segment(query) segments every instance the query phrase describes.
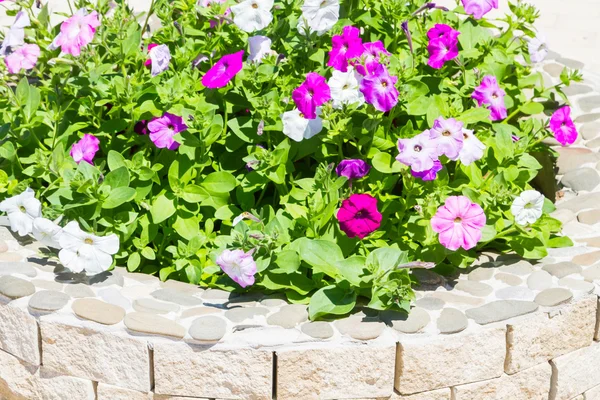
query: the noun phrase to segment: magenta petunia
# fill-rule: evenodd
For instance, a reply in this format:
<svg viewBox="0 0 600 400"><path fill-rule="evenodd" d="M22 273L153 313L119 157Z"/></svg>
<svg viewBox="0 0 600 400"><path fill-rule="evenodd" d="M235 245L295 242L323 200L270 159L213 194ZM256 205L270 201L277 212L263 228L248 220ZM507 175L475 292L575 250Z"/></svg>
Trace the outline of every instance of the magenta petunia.
<svg viewBox="0 0 600 400"><path fill-rule="evenodd" d="M482 208L477 204L471 202L466 196L452 196L447 198L444 205L439 207L436 214L431 220L432 229L439 234L439 240L442 245L450 250L455 251L462 247L463 249L468 250L476 246L482 236L482 229L486 223L486 217Z"/></svg>
<svg viewBox="0 0 600 400"><path fill-rule="evenodd" d="M429 130L427 130L412 138L398 140L398 146L399 154L396 158L396 160L411 167L412 171L417 172L422 172L431 170L438 159L438 150L437 143L431 139Z"/></svg>
<svg viewBox="0 0 600 400"><path fill-rule="evenodd" d="M346 233L348 237L352 238L356 237L362 239L379 228L381 223L382 217L381 213L377 210L377 199L368 194L352 194L349 198L344 200L337 214L337 218L340 224L340 229Z"/></svg>
<svg viewBox="0 0 600 400"><path fill-rule="evenodd" d="M99 139L94 136L90 134L86 134L76 143L74 143L70 151L71 156L78 165L82 160L93 165L93 160L96 154L99 149Z"/></svg>
<svg viewBox="0 0 600 400"><path fill-rule="evenodd" d="M389 56L390 54L386 49L384 45L381 41L377 41L373 42L368 42L363 44L364 50L360 58L360 62L353 63L357 72L364 76L365 75L372 73L381 62L381 55L385 55Z"/></svg>
<svg viewBox="0 0 600 400"><path fill-rule="evenodd" d="M430 138L435 141L438 149L438 156L446 155L451 160L456 160L459 158L459 154L463 146L463 123L452 118L446 119L440 117L434 121L433 127L430 131Z"/></svg>
<svg viewBox="0 0 600 400"><path fill-rule="evenodd" d="M27 70L34 68L37 63L38 58L40 54L40 48L35 44L26 44L16 49L4 59L6 65L9 73L14 74L19 73L22 69Z"/></svg>
<svg viewBox="0 0 600 400"><path fill-rule="evenodd" d="M336 174L339 176L344 176L351 180L354 179L359 179L367 175L370 170L370 166L363 160L357 159L345 159L340 162L336 168Z"/></svg>
<svg viewBox="0 0 600 400"><path fill-rule="evenodd" d="M331 95L330 88L325 78L317 73L312 72L307 74L305 81L297 88L292 92L292 97L297 107L306 119L315 119L317 116L316 109L331 99Z"/></svg>
<svg viewBox="0 0 600 400"><path fill-rule="evenodd" d="M476 100L479 106L488 105L491 111L490 118L493 121L501 120L507 117L507 111L504 100L506 94L504 90L500 88L495 77L490 75L488 75L483 78L481 84L473 91L472 98Z"/></svg>
<svg viewBox="0 0 600 400"><path fill-rule="evenodd" d="M209 69L202 79L202 84L206 87L214 89L215 88L221 88L227 85L243 67L243 60L244 50L241 50L235 53L223 56L214 66Z"/></svg>
<svg viewBox="0 0 600 400"><path fill-rule="evenodd" d="M390 111L398 102L399 93L395 86L398 78L390 75L386 68L383 65L379 64L372 73L364 77L361 81L359 87L365 98L366 102L373 105L378 110L384 112Z"/></svg>
<svg viewBox="0 0 600 400"><path fill-rule="evenodd" d="M154 43L150 43L147 47L147 52L149 53L153 48L158 46L158 44ZM144 65L147 67L151 67L152 65L152 61L149 57L145 62Z"/></svg>
<svg viewBox="0 0 600 400"><path fill-rule="evenodd" d="M339 71L346 72L349 64L348 61L361 56L363 53L363 45L359 29L352 26L345 26L342 31L342 35L334 35L332 39L332 49L329 53L329 59L327 65Z"/></svg>
<svg viewBox="0 0 600 400"><path fill-rule="evenodd" d="M417 172L413 170L411 170L411 174L415 177L422 179L424 181L431 181L436 179L437 178L437 174L441 169L442 171L442 165L440 161L439 160L435 160L432 168L428 170Z"/></svg>
<svg viewBox="0 0 600 400"><path fill-rule="evenodd" d="M569 106L564 106L554 112L550 120L549 126L551 131L553 132L556 140L563 146L572 144L576 141L578 134L576 127L571 118L570 115L571 110Z"/></svg>
<svg viewBox="0 0 600 400"><path fill-rule="evenodd" d="M162 117L153 119L152 121L148 123L147 128L150 133L150 138L157 148L166 148L170 150L175 150L181 145L174 140L174 135L187 129L188 128L184 123L181 117L168 113L164 113Z"/></svg>
<svg viewBox="0 0 600 400"><path fill-rule="evenodd" d="M494 8L498 10L498 0L461 0L466 13L473 16L476 19L480 19L486 14Z"/></svg>
<svg viewBox="0 0 600 400"><path fill-rule="evenodd" d="M444 24L437 24L427 32L429 43L427 47L430 56L428 62L429 66L435 69L439 69L443 67L444 63L458 57L458 37L460 33L449 26Z"/></svg>
<svg viewBox="0 0 600 400"><path fill-rule="evenodd" d="M137 122L134 127L134 132L140 135L145 135L149 133L148 130L148 121L144 120L141 120Z"/></svg>
<svg viewBox="0 0 600 400"><path fill-rule="evenodd" d="M91 43L94 37L96 30L100 25L97 11L92 11L89 15L83 7L71 17L62 23L59 34L54 40L51 46L52 49L60 47L62 52L75 56L79 56L82 48Z"/></svg>

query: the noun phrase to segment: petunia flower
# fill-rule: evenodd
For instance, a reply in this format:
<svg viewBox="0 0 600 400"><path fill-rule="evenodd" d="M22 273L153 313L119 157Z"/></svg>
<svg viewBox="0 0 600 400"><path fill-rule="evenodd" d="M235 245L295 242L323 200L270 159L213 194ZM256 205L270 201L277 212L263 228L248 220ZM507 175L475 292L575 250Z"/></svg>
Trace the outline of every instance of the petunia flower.
<svg viewBox="0 0 600 400"><path fill-rule="evenodd" d="M168 70L171 57L170 51L168 46L163 44L156 46L149 50L150 57L151 61L151 75L154 77L167 70Z"/></svg>
<svg viewBox="0 0 600 400"><path fill-rule="evenodd" d="M78 142L73 145L70 151L71 156L78 165L82 160L93 165L93 160L97 151L99 150L99 140L94 136L90 134L85 134Z"/></svg>
<svg viewBox="0 0 600 400"><path fill-rule="evenodd" d="M81 272L85 270L86 274L91 275L97 274L108 270L112 264L113 258L111 257L119 251L119 239L117 235L113 234L101 237L84 232L76 221L71 221L62 229L62 233L59 236L59 244L61 248L58 256L60 261L64 267L74 272Z"/></svg>
<svg viewBox="0 0 600 400"><path fill-rule="evenodd" d="M62 228L54 222L48 219L42 217L38 217L33 220L33 226L32 233L36 240L48 247L59 249L60 245L58 241L60 236L62 233Z"/></svg>
<svg viewBox="0 0 600 400"><path fill-rule="evenodd" d="M398 144L399 154L396 158L396 160L406 165L410 166L413 171L418 172L428 171L432 169L436 160L438 160L438 147L436 142L430 138L430 130L427 130L412 138L398 140Z"/></svg>
<svg viewBox="0 0 600 400"><path fill-rule="evenodd" d="M578 134L576 127L571 118L570 115L571 110L569 106L564 106L554 112L549 123L550 130L554 133L555 139L563 146L573 144L577 140Z"/></svg>
<svg viewBox="0 0 600 400"><path fill-rule="evenodd" d="M459 160L463 165L467 166L476 161L482 159L486 147L474 134L473 130L464 129L462 130L463 136L463 145L459 155Z"/></svg>
<svg viewBox="0 0 600 400"><path fill-rule="evenodd" d="M373 72L381 62L381 55L385 55L389 56L390 54L385 48L384 44L380 41L376 41L374 42L368 42L363 44L363 48L364 50L360 58L359 62L354 63L354 67L355 67L358 73L364 76Z"/></svg>
<svg viewBox="0 0 600 400"><path fill-rule="evenodd" d="M0 56L6 55L9 49L13 49L21 46L25 44L24 38L25 36L25 28L30 26L30 20L27 13L23 11L19 11L16 16L15 20L11 27L5 35L4 39L0 48Z"/></svg>
<svg viewBox="0 0 600 400"><path fill-rule="evenodd" d="M223 56L214 66L209 69L202 79L202 84L206 87L213 89L223 87L227 85L243 67L243 61L244 49L237 52Z"/></svg>
<svg viewBox="0 0 600 400"><path fill-rule="evenodd" d="M164 113L162 117L154 118L147 126L148 130L150 133L150 138L157 148L166 148L170 150L175 150L181 145L173 139L176 134L183 131L188 128L181 117L168 113Z"/></svg>
<svg viewBox="0 0 600 400"><path fill-rule="evenodd" d="M79 56L82 48L91 43L94 37L96 30L100 25L96 10L87 15L87 9L81 8L74 15L61 24L60 32L51 44L50 49L55 49L60 47L62 52L74 56Z"/></svg>
<svg viewBox="0 0 600 400"><path fill-rule="evenodd" d="M437 177L437 173L443 169L442 165L440 161L439 160L435 160L432 168L429 169L424 171L418 172L411 170L412 177L413 176L421 179L424 181L431 181L436 179Z"/></svg>
<svg viewBox="0 0 600 400"><path fill-rule="evenodd" d="M20 72L22 70L29 70L34 68L37 63L38 58L40 54L40 48L35 44L25 44L6 56L4 60L9 73L15 74Z"/></svg>
<svg viewBox="0 0 600 400"><path fill-rule="evenodd" d="M538 63L543 61L546 57L548 53L548 49L545 36L539 33L534 37L532 38L524 35L524 39L528 44L528 50L530 57L532 63Z"/></svg>
<svg viewBox="0 0 600 400"><path fill-rule="evenodd" d="M316 119L316 109L331 99L331 92L325 78L317 73L312 72L307 74L304 82L292 92L292 97L297 107L306 119Z"/></svg>
<svg viewBox="0 0 600 400"><path fill-rule="evenodd" d="M498 10L498 0L461 0L466 13L473 16L476 19L480 19L486 14L494 8Z"/></svg>
<svg viewBox="0 0 600 400"><path fill-rule="evenodd" d="M141 120L137 122L134 127L134 132L140 135L145 135L149 133L148 130L148 121L144 120Z"/></svg>
<svg viewBox="0 0 600 400"><path fill-rule="evenodd" d="M321 109L317 107L316 112L317 117L314 119L308 119L297 109L286 112L281 116L283 124L283 133L291 139L297 142L299 142L305 139L309 139L320 133L323 127L323 122L319 116L321 113Z"/></svg>
<svg viewBox="0 0 600 400"><path fill-rule="evenodd" d="M41 216L41 204L39 200L35 198L35 192L28 187L24 192L4 200L0 204L0 211L7 213L11 230L21 236L24 236L32 232L34 219Z"/></svg>
<svg viewBox="0 0 600 400"><path fill-rule="evenodd" d="M398 102L399 93L395 86L398 78L395 76L391 76L387 70L383 65L379 64L372 74L365 76L360 83L360 90L363 94L367 103L371 104L378 110L382 112L390 111Z"/></svg>
<svg viewBox="0 0 600 400"><path fill-rule="evenodd" d="M463 123L452 118L446 119L440 117L434 121L433 127L430 131L430 138L436 142L438 152L438 156L446 155L451 160L456 160L459 158L459 154L463 146Z"/></svg>
<svg viewBox="0 0 600 400"><path fill-rule="evenodd" d="M350 238L358 237L359 239L363 239L371 233L375 231L380 227L382 216L377 207L377 199L368 194L352 194L349 198L344 200L337 214L337 218L339 222L341 230Z"/></svg>
<svg viewBox="0 0 600 400"><path fill-rule="evenodd" d="M347 72L343 72L336 70L332 70L332 77L327 81L331 91L332 104L334 108L339 109L344 105L355 104L362 105L365 101L364 96L359 89L359 84L362 78L354 69L353 67L349 67Z"/></svg>
<svg viewBox="0 0 600 400"><path fill-rule="evenodd" d="M491 111L490 118L493 121L501 120L507 117L507 111L504 100L506 94L504 90L500 88L495 77L490 75L488 75L483 78L481 84L473 91L472 98L476 100L479 106L488 105Z"/></svg>
<svg viewBox="0 0 600 400"><path fill-rule="evenodd" d="M364 160L358 159L346 159L341 161L338 165L335 170L337 175L347 177L349 180L362 178L367 175L371 168Z"/></svg>
<svg viewBox="0 0 600 400"><path fill-rule="evenodd" d="M276 52L271 49L272 42L270 38L263 36L258 35L248 38L249 48L249 55L247 59L247 62L260 63L263 58L270 55L276 54Z"/></svg>
<svg viewBox="0 0 600 400"><path fill-rule="evenodd" d="M332 39L332 49L329 53L329 59L327 65L339 71L346 72L348 68L348 61L361 56L364 50L359 29L352 26L345 26L342 31L342 35L334 35Z"/></svg>
<svg viewBox="0 0 600 400"><path fill-rule="evenodd" d="M217 265L234 281L240 285L243 288L253 285L255 281L254 275L257 273L257 267L252 255L251 252L245 252L240 249L232 250L224 249L216 260Z"/></svg>
<svg viewBox="0 0 600 400"><path fill-rule="evenodd" d="M444 24L437 24L428 31L427 35L429 39L429 43L427 47L430 56L428 62L429 66L435 69L439 69L443 67L444 63L458 57L458 37L460 33L449 26Z"/></svg>
<svg viewBox="0 0 600 400"><path fill-rule="evenodd" d="M439 234L439 240L442 245L450 250L455 251L461 247L466 250L473 248L482 237L482 229L485 225L486 221L486 217L482 208L477 204L471 202L466 196L450 196L446 200L444 205L439 207L436 214L431 220L432 229Z"/></svg>
<svg viewBox="0 0 600 400"><path fill-rule="evenodd" d="M266 28L271 22L273 18L271 11L274 4L274 0L245 0L231 7L234 16L233 20L236 26L237 26L244 31L249 33Z"/></svg>
<svg viewBox="0 0 600 400"><path fill-rule="evenodd" d="M543 214L544 196L536 190L525 190L514 200L511 208L511 212L515 218L515 222L520 225L526 225L535 223Z"/></svg>
<svg viewBox="0 0 600 400"><path fill-rule="evenodd" d="M315 32L320 36L327 32L336 24L339 19L340 5L339 0L305 0L303 6L301 7L302 13L297 28L302 34L305 30L305 24L307 23L310 32Z"/></svg>
<svg viewBox="0 0 600 400"><path fill-rule="evenodd" d="M209 7L213 4L222 4L226 2L226 0L199 0L198 3L200 6L205 7Z"/></svg>
<svg viewBox="0 0 600 400"><path fill-rule="evenodd" d="M153 48L158 46L158 44L154 43L150 43L151 44L148 44L147 48L148 54ZM144 65L147 67L151 67L152 65L152 61L149 57L145 62Z"/></svg>

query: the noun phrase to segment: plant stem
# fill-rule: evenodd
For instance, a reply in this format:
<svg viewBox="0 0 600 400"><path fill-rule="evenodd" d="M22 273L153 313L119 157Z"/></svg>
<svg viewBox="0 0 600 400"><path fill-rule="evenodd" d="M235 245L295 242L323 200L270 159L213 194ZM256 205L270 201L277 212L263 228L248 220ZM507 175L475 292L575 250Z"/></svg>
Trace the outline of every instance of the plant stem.
<svg viewBox="0 0 600 400"><path fill-rule="evenodd" d="M155 0L152 0L144 24L141 32L142 36L143 36L148 24L149 19L154 10Z"/></svg>

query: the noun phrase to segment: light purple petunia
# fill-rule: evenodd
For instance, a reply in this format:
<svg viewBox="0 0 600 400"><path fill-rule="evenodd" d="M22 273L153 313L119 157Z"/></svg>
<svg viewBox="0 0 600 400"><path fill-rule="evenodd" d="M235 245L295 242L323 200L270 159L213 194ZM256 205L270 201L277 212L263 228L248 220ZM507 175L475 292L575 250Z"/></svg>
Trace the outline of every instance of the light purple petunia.
<svg viewBox="0 0 600 400"><path fill-rule="evenodd" d="M37 63L38 58L40 54L40 48L35 44L26 44L14 50L14 51L7 56L6 56L4 60L8 70L12 74L18 73L22 70L29 70L34 68Z"/></svg>
<svg viewBox="0 0 600 400"><path fill-rule="evenodd" d="M170 150L175 150L181 145L174 140L174 135L189 128L184 123L181 117L168 113L164 113L162 117L153 119L152 121L148 123L147 128L150 133L150 138L157 148L166 148Z"/></svg>
<svg viewBox="0 0 600 400"><path fill-rule="evenodd" d="M364 49L359 29L352 26L345 26L342 31L342 35L334 35L332 39L332 49L329 53L329 59L327 65L339 71L346 72L349 64L348 61L361 56Z"/></svg>
<svg viewBox="0 0 600 400"><path fill-rule="evenodd" d="M297 88L292 92L292 97L297 107L306 119L315 119L317 116L316 109L331 99L331 92L329 87L325 78L317 73L312 72L307 74L305 81Z"/></svg>
<svg viewBox="0 0 600 400"><path fill-rule="evenodd" d="M486 14L494 8L498 10L498 0L461 0L466 13L473 16L476 19L480 19Z"/></svg>
<svg viewBox="0 0 600 400"><path fill-rule="evenodd" d="M230 250L226 249L217 257L216 262L219 266L229 277L243 288L253 285L255 281L254 275L257 273L257 267L252 255L252 251L247 253L240 249Z"/></svg>
<svg viewBox="0 0 600 400"><path fill-rule="evenodd" d="M428 62L429 66L435 69L439 69L443 67L444 63L458 57L458 37L461 33L446 24L437 24L428 31L427 35L429 39L429 43L427 47L430 56Z"/></svg>
<svg viewBox="0 0 600 400"><path fill-rule="evenodd" d="M463 123L452 118L446 119L440 117L434 121L433 127L430 131L430 138L436 142L438 151L438 156L446 155L451 160L456 160L459 158L459 154L463 146Z"/></svg>
<svg viewBox="0 0 600 400"><path fill-rule="evenodd" d="M434 166L435 162L438 158L437 153L438 153L437 144L430 136L430 131L427 130L412 138L398 140L398 146L399 154L396 158L396 160L411 167L414 172L422 172L431 170Z"/></svg>
<svg viewBox="0 0 600 400"><path fill-rule="evenodd" d="M395 86L398 78L394 76L390 76L388 71L383 65L379 64L375 69L372 74L365 76L360 83L360 90L363 94L367 103L372 104L378 111L386 112L392 109L398 102L399 93Z"/></svg>
<svg viewBox="0 0 600 400"><path fill-rule="evenodd" d="M411 170L411 174L415 177L422 179L424 181L431 181L436 179L437 178L437 174L441 169L442 171L442 165L440 161L439 160L435 160L432 168L428 170L417 172L413 170Z"/></svg>
<svg viewBox="0 0 600 400"><path fill-rule="evenodd" d="M82 160L93 165L93 160L97 151L99 150L99 140L94 136L90 134L85 134L78 142L73 145L70 151L71 156L78 165Z"/></svg>
<svg viewBox="0 0 600 400"><path fill-rule="evenodd" d="M552 114L549 125L550 129L554 134L556 140L564 146L572 144L575 142L578 136L577 129L570 116L571 110L569 106L563 106Z"/></svg>
<svg viewBox="0 0 600 400"><path fill-rule="evenodd" d="M500 88L495 77L490 75L488 75L483 78L481 84L473 91L472 98L476 100L479 106L488 105L491 112L490 119L493 121L501 120L507 117L507 111L504 100L506 94L504 90Z"/></svg>

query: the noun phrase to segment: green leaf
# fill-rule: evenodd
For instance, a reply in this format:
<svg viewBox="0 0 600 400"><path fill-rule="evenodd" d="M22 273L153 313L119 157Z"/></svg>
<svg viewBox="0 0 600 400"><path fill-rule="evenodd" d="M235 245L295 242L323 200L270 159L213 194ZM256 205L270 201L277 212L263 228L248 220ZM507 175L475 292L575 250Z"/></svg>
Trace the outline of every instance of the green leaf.
<svg viewBox="0 0 600 400"><path fill-rule="evenodd" d="M136 195L136 191L134 188L126 187L119 187L112 190L109 195L102 204L102 209L112 209L117 207L121 205L134 199Z"/></svg>
<svg viewBox="0 0 600 400"><path fill-rule="evenodd" d="M360 287L361 283L369 273L368 269L366 267L366 257L354 255L346 259L338 261L336 264L337 269L339 270L343 278L355 286Z"/></svg>
<svg viewBox="0 0 600 400"><path fill-rule="evenodd" d="M489 121L489 117L491 112L490 110L482 107L473 108L469 109L456 118L457 120L461 121L465 124L471 124L479 122Z"/></svg>
<svg viewBox="0 0 600 400"><path fill-rule="evenodd" d="M534 170L539 170L543 167L542 166L537 160L537 159L527 153L524 153L519 157L518 162L518 166L524 168Z"/></svg>
<svg viewBox="0 0 600 400"><path fill-rule="evenodd" d="M129 272L132 272L136 270L139 266L141 262L141 258L139 253L135 252L130 255L127 261L127 268Z"/></svg>
<svg viewBox="0 0 600 400"><path fill-rule="evenodd" d="M155 260L156 256L154 250L150 247L144 247L141 251L141 255L145 258L149 260Z"/></svg>
<svg viewBox="0 0 600 400"><path fill-rule="evenodd" d="M129 186L130 180L129 172L126 167L121 167L112 171L107 174L103 183L103 186L107 186L113 189L113 190L120 187L125 187Z"/></svg>
<svg viewBox="0 0 600 400"><path fill-rule="evenodd" d="M541 113L545 110L543 104L535 102L528 102L520 107L520 111L524 113L529 115L533 115Z"/></svg>
<svg viewBox="0 0 600 400"><path fill-rule="evenodd" d="M495 146L496 150L496 155L499 162L502 162L504 159L513 155L513 144L511 131L511 127L505 124L495 124L494 127L496 134Z"/></svg>
<svg viewBox="0 0 600 400"><path fill-rule="evenodd" d="M292 249L297 251L303 261L304 261L312 267L314 273L324 273L334 278L340 274L335 264L336 262L344 258L340 247L336 244L326 240L316 239L300 238L291 244Z"/></svg>
<svg viewBox="0 0 600 400"><path fill-rule="evenodd" d="M311 280L301 273L275 274L268 272L262 276L263 278L260 284L267 289L272 290L281 290L290 289L302 295L306 295L315 288L315 283Z"/></svg>
<svg viewBox="0 0 600 400"><path fill-rule="evenodd" d="M112 171L122 167L125 167L125 158L119 153L113 150L110 150L107 157L107 161L109 169Z"/></svg>
<svg viewBox="0 0 600 400"><path fill-rule="evenodd" d="M375 250L368 255L366 261L367 266L372 270L388 271L408 262L408 257L406 252L394 247L384 247Z"/></svg>
<svg viewBox="0 0 600 400"><path fill-rule="evenodd" d="M157 224L163 222L175 213L176 209L175 202L175 196L171 193L161 193L155 200L150 209L150 214L151 212L153 222Z"/></svg>
<svg viewBox="0 0 600 400"><path fill-rule="evenodd" d="M378 152L372 159L372 164L374 168L378 171L387 174L398 173L403 169L402 164L395 160L390 153L386 152Z"/></svg>
<svg viewBox="0 0 600 400"><path fill-rule="evenodd" d="M186 201L190 203L196 203L201 202L209 198L210 194L203 188L197 185L188 185L184 187L183 191L180 196Z"/></svg>
<svg viewBox="0 0 600 400"><path fill-rule="evenodd" d="M225 171L221 171L217 172L214 172L208 175L201 184L205 188L210 191L214 193L228 193L234 190L237 185L237 181L234 176L230 173Z"/></svg>
<svg viewBox="0 0 600 400"><path fill-rule="evenodd" d="M553 248L571 247L574 245L572 241L569 237L565 236L558 236L552 238L548 240L547 245L548 243L548 247Z"/></svg>
<svg viewBox="0 0 600 400"><path fill-rule="evenodd" d="M547 256L548 254L546 247L542 241L538 237L533 237L515 236L517 237L512 237L509 243L513 250L518 254L528 259L541 259Z"/></svg>
<svg viewBox="0 0 600 400"><path fill-rule="evenodd" d="M333 285L320 289L312 295L309 305L309 318L313 320L329 314L336 315L343 315L349 313L354 307L356 303L356 295L355 291L347 292Z"/></svg>
<svg viewBox="0 0 600 400"><path fill-rule="evenodd" d="M273 273L293 273L297 271L300 267L301 262L299 254L293 250L286 250L276 253L275 263L279 269L273 271Z"/></svg>

